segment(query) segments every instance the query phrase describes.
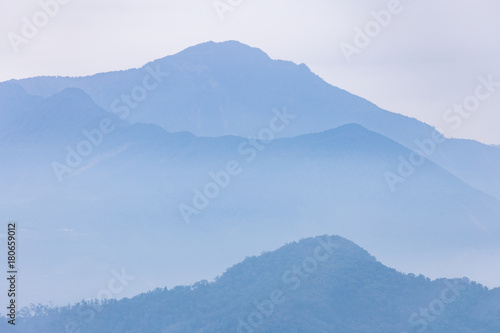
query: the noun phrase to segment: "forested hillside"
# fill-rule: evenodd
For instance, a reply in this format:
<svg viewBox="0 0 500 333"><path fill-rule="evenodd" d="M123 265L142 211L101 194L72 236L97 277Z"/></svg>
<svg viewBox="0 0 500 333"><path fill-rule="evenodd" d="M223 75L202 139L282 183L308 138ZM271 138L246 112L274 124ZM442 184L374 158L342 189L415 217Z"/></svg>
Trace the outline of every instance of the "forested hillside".
<svg viewBox="0 0 500 333"><path fill-rule="evenodd" d="M375 333L426 332L459 333L500 332L500 289L490 290L465 278L452 280L442 279L432 281L424 276L405 275L383 265L354 243L336 236L321 236L289 244L275 251L249 258L229 269L213 283L203 281L190 286L159 289L128 299L99 302L93 301L60 308L33 307L30 316L27 310L17 325L18 332L28 333L59 332L174 332L178 333L199 332L211 333L222 332L312 332L360 332Z"/></svg>

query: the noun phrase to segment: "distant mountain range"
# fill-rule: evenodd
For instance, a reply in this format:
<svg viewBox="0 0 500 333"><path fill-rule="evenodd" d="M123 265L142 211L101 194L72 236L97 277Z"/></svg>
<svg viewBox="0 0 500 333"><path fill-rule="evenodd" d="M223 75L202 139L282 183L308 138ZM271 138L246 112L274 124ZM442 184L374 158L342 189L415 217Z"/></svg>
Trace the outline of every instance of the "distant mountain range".
<svg viewBox="0 0 500 333"><path fill-rule="evenodd" d="M500 331L500 288L490 290L465 278L452 280L446 279L431 280L421 275L405 275L383 265L361 248L348 240L335 236L322 236L291 243L275 251L248 258L229 269L212 283L201 281L189 286L180 286L170 289L162 288L128 299L99 302L88 301L60 308L52 308L45 306L33 307L18 320L17 328L24 333L92 332L119 333L139 332L186 333L196 332L217 333L283 332L326 333L334 332L399 333L424 332L447 333L496 333Z"/></svg>
<svg viewBox="0 0 500 333"><path fill-rule="evenodd" d="M500 271L497 264L500 257L499 148L465 140L442 140L431 127L406 117L385 111L362 99L325 83L305 66L271 59L261 51L235 42L202 44L136 69L78 78L43 77L0 83L0 220L18 220L23 230L24 271L22 303L54 301L58 305L94 295L109 278L110 271L125 267L139 277L121 296L131 296L158 286L184 284L214 277L249 254L275 249L284 243L321 234L339 234L355 241L387 264L405 272L420 272L433 277L454 277L467 276L489 286L498 286ZM422 158L409 149L425 150L432 145L435 152ZM57 288L61 292L49 294L45 291ZM419 148L415 140L426 145Z"/></svg>
<svg viewBox="0 0 500 333"><path fill-rule="evenodd" d="M187 131L199 136L216 136L227 135L252 136L269 118L270 109L284 107L300 117L281 136L292 136L325 131L345 124L356 123L368 129L388 137L410 149L422 150L416 143L426 141L432 137L433 128L417 120L383 110L368 101L332 86L310 71L305 64L297 65L291 62L271 59L262 51L234 41L219 43L209 42L191 47L177 54L153 61L138 69L105 73L84 77L39 77L15 81L30 94L47 97L70 87L76 87L85 91L102 108L126 116L128 121L157 124L170 132ZM436 151L431 153L428 158L464 181L486 193L500 198L500 148L468 140L455 140L439 144Z"/></svg>

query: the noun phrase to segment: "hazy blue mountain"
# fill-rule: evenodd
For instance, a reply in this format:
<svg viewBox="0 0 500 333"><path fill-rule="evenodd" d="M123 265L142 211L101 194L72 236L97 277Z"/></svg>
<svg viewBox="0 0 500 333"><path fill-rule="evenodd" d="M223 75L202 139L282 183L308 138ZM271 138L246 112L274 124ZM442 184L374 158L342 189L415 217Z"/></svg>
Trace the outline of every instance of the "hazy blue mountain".
<svg viewBox="0 0 500 333"><path fill-rule="evenodd" d="M51 299L58 304L83 297L93 297L109 279L110 272L124 267L138 277L120 297L134 294L163 285L174 285L212 278L247 255L277 248L282 244L305 237L328 233L342 234L364 247L388 264L406 272L418 271L433 276L468 276L490 286L496 285L500 271L496 269L500 251L498 242L500 207L498 200L475 189L428 160L418 167L392 192L386 180L386 172L396 172L400 166L399 156L410 156L410 151L399 143L356 124L350 124L322 132L279 139L253 146L250 139L236 136L198 137L186 132L170 133L154 124L130 124L96 106L82 90L71 88L35 103L36 107L20 105L16 113L23 120L5 131L0 138L0 219L18 220L23 230L24 269L22 303L47 302ZM213 198L200 199L198 192L214 181L211 175L226 170L230 161L237 161L240 172L219 188ZM84 141L91 141L83 132L94 135L89 154L76 159L73 151ZM71 173L63 172L61 183L54 171L54 162L66 165L70 154ZM183 204L197 209L186 222L179 208ZM103 120L107 120L112 131L94 136ZM265 128L276 115L270 111L269 120L260 127ZM46 290L55 289L61 292L47 295Z"/></svg>
<svg viewBox="0 0 500 333"><path fill-rule="evenodd" d="M458 333L496 333L500 331L500 288L490 290L466 278L430 280L422 275L403 274L382 264L367 252L352 242L337 236L321 236L290 243L275 251L248 258L229 269L212 283L202 281L189 286L180 286L173 288L158 288L130 299L116 300L102 302L88 301L65 307L55 308L40 306L30 308L17 323L18 332L28 333L89 332L146 332L178 333L209 332L290 332L319 333L324 332L409 333L413 332Z"/></svg>
<svg viewBox="0 0 500 333"><path fill-rule="evenodd" d="M14 81L9 81L7 82L0 83L0 136L3 136L6 132L19 127L22 122L26 121L26 111L37 106L39 102L43 100L43 98L39 96L28 95L21 86L20 84Z"/></svg>
<svg viewBox="0 0 500 333"><path fill-rule="evenodd" d="M122 116L126 114L128 121L156 124L171 132L188 131L199 136L214 136L227 135L252 136L268 121L272 109L285 107L298 117L281 136L293 136L327 130L349 123L356 123L392 139L411 149L420 149L416 142L431 139L433 128L414 119L386 111L363 99L326 83L303 64L297 65L291 62L271 59L262 51L233 41L221 43L210 42L191 47L177 54L153 61L138 69L98 74L86 77L39 77L16 81L29 93L47 97L68 87L77 87L86 91L99 106L108 111L115 111ZM476 188L500 198L500 148L466 140L449 140L437 146L437 151L429 155L429 159ZM137 103L132 99L127 103L122 97L134 93L137 98Z"/></svg>

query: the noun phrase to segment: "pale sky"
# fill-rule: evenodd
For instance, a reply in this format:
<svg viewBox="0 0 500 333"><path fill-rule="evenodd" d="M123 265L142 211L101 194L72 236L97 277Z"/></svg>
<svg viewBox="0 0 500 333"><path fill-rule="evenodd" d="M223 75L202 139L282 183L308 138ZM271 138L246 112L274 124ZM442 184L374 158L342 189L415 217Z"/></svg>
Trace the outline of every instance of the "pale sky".
<svg viewBox="0 0 500 333"><path fill-rule="evenodd" d="M449 136L469 138L492 144L500 144L500 85L480 88L479 76L500 83L500 19L500 2L496 0L399 0L400 6L391 4L392 0L219 0L223 4L233 4L221 19L215 9L213 0L65 0L51 16L42 13L41 3L53 4L55 0L1 0L0 23L0 81L43 75L80 76L141 66L149 61L176 53L189 46L211 40L215 41L236 40L263 50L273 58L307 64L311 70L330 83L367 99L385 109L417 118L441 129ZM339 46L343 43L353 44L357 29L371 28L370 44L359 48L348 63ZM460 122L442 119L448 109L465 101L474 112L448 113L449 117L461 117ZM375 23L372 11L379 12L388 8L393 10L389 24ZM23 31L23 26L34 22L40 25L37 32ZM18 41L16 54L10 38ZM478 88L482 99L474 97Z"/></svg>

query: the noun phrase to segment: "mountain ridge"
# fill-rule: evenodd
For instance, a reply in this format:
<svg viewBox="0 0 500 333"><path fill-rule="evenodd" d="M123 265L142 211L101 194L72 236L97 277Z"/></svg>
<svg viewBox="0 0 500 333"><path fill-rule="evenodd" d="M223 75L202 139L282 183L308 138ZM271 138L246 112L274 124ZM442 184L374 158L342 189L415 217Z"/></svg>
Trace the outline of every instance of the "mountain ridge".
<svg viewBox="0 0 500 333"><path fill-rule="evenodd" d="M101 108L111 112L113 107L126 107L125 103L120 101L121 96L129 94L137 87L141 87L145 77L156 71L167 73L157 88L147 92L147 97L135 107L130 109L128 121L137 122L156 123L170 132L187 131L200 136L218 136L228 134L248 136L269 117L269 111L275 108L287 107L292 113L301 115L301 121L291 125L286 135L293 136L335 128L345 123L358 123L369 129L388 137L413 150L419 149L415 142L430 139L436 129L413 118L387 111L364 99L327 83L307 68L289 61L273 60L264 51L233 41L219 43L209 42L193 46L176 54L157 59L137 69L131 69L75 78L63 77L29 78L15 81L22 85L27 92L47 96L66 87L79 87L88 93ZM428 157L443 168L482 191L500 198L500 172L493 165L500 165L500 148L476 142L467 144L459 140L449 139L436 147L436 151Z"/></svg>
<svg viewBox="0 0 500 333"><path fill-rule="evenodd" d="M464 333L474 332L495 333L500 327L500 288L490 290L465 278L431 280L421 275L403 274L380 263L365 250L354 243L338 236L322 235L289 243L273 251L250 257L231 267L212 282L200 281L192 285L160 288L141 294L129 299L102 301L83 301L74 305L56 308L41 306L25 312L17 324L25 333L38 332L62 332L70 330L82 332L206 332L289 332L296 329L305 332L329 332L333 331L352 332L419 332L427 329L437 333L453 332Z"/></svg>
<svg viewBox="0 0 500 333"><path fill-rule="evenodd" d="M34 122L39 126L36 130L14 127L0 139L2 163L0 202L3 206L0 218L23 220L29 233L28 257L33 258L26 273L27 284L51 286L52 281L45 281L39 272L54 272L65 266L67 275L56 276L58 288L75 297L75 283L89 285L81 294L87 296L108 272L101 266L105 262L142 262L133 249L137 246L148 250L148 273L132 292L139 293L152 283L160 285L197 280L201 273L212 276L238 261L244 253L254 253L300 237L329 233L340 233L361 244L389 264L405 271L414 266L430 276L443 271L450 276L461 273L465 262L470 264L470 276L489 285L494 285L497 271L477 276L474 271L495 261L498 207L498 201L465 183L434 163L426 161L392 194L384 178L384 171L398 172L398 156L409 156L411 151L397 142L358 124L348 124L326 132L276 139L268 143L261 142L252 147L251 139L239 136L197 137L188 132L170 133L156 124L129 123L117 117L114 131L105 135L88 156L84 156L71 175L65 173L63 181L59 182L51 166L53 162L67 163L68 149L75 151L82 140L90 140L81 132L97 130L100 117L115 116L95 106L97 114L90 124L68 121L77 125L69 133L58 130L51 132L52 136L43 135L46 123ZM211 174L220 174L230 161L237 161L243 170L204 207L192 206L195 194L213 181ZM30 110L40 113L40 120L47 113L58 119L58 115L71 115L66 106L76 100L69 90L52 108ZM214 260L200 260L193 251L166 257L159 255L163 246L174 254L185 245L181 240L202 244L205 253ZM71 258L44 247L45 242L59 244L84 257L85 266L74 267ZM181 203L199 210L187 226L179 209ZM39 300L40 290L28 289L29 296ZM18 134L24 139L13 145L11 135ZM54 256L60 258L60 262L39 264ZM94 259L93 250L103 254L100 260ZM258 138L262 125L249 137ZM49 121L49 125L63 127L64 123ZM228 254L225 249L232 248L237 241L240 245ZM96 237L89 240L87 235L96 231ZM391 253L394 247L401 248L398 254ZM134 246L123 249L123 242ZM158 262L168 263L168 267L159 266ZM133 235L126 231L139 228ZM146 236L154 239L144 243ZM134 263L130 268L139 269Z"/></svg>

